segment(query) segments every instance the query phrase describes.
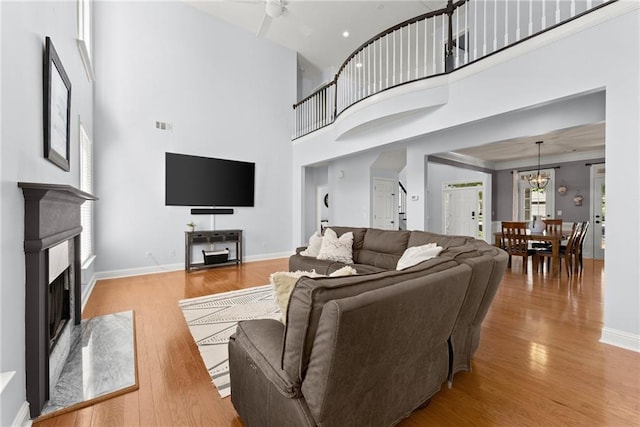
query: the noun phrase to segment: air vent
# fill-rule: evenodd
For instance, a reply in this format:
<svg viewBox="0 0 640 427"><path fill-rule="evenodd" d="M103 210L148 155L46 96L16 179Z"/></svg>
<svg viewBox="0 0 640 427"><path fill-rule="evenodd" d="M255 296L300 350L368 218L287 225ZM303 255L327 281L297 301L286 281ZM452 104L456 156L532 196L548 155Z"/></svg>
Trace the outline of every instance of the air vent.
<svg viewBox="0 0 640 427"><path fill-rule="evenodd" d="M172 131L173 127L172 123L159 121L155 121L156 125L155 124L156 129L167 131Z"/></svg>

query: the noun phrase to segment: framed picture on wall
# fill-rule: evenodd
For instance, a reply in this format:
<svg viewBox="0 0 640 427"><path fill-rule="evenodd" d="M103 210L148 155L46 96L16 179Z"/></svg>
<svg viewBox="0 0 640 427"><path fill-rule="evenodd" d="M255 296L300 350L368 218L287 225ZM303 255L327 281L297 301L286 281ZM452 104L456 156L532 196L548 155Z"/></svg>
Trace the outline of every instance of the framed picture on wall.
<svg viewBox="0 0 640 427"><path fill-rule="evenodd" d="M70 121L71 99L71 84L58 55L50 38L46 37L44 73L44 157L66 171L70 171Z"/></svg>

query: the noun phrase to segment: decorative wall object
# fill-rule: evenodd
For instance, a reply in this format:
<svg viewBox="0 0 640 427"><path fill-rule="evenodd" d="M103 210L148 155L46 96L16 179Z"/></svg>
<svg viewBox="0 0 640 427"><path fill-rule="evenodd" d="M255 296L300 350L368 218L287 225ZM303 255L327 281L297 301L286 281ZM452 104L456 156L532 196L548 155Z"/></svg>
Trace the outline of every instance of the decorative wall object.
<svg viewBox="0 0 640 427"><path fill-rule="evenodd" d="M71 96L71 84L58 55L50 38L46 37L44 73L44 157L66 171L70 171L70 126Z"/></svg>
<svg viewBox="0 0 640 427"><path fill-rule="evenodd" d="M567 191L568 190L566 185L562 184L564 185L560 185L557 190L559 194L563 196L566 195Z"/></svg>
<svg viewBox="0 0 640 427"><path fill-rule="evenodd" d="M573 197L574 205L577 206L582 206L583 196L579 195L581 194L577 194Z"/></svg>

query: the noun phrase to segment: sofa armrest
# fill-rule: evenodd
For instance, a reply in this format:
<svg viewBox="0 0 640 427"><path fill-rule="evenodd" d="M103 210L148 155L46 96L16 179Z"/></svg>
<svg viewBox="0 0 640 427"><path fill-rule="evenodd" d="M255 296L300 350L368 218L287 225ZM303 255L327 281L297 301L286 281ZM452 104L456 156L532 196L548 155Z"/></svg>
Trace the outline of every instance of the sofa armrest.
<svg viewBox="0 0 640 427"><path fill-rule="evenodd" d="M239 322L236 331L229 339L236 345L240 345L256 364L256 368L264 375L283 396L291 398L296 398L300 396L300 387L290 379L285 371L280 368L284 331L284 326L281 322L271 319L258 319Z"/></svg>
<svg viewBox="0 0 640 427"><path fill-rule="evenodd" d="M302 247L297 247L296 250L296 254L298 255L303 251L307 249L307 246L300 246Z"/></svg>

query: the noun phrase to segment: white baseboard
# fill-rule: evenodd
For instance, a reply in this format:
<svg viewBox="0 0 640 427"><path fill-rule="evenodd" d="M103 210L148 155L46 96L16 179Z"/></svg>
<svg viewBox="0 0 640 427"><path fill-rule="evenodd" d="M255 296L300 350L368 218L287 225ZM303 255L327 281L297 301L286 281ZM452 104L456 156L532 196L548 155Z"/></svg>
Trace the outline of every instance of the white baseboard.
<svg viewBox="0 0 640 427"><path fill-rule="evenodd" d="M640 335L633 334L623 331L605 327L602 330L600 342L608 344L626 349L637 352L640 352Z"/></svg>
<svg viewBox="0 0 640 427"><path fill-rule="evenodd" d="M94 273L93 279L94 285L96 280L126 277L176 271L184 270L184 263L179 264L159 265L145 267L99 272ZM244 257L243 262L254 262L282 258L287 258L296 251L292 251L273 253L269 254L253 255Z"/></svg>
<svg viewBox="0 0 640 427"><path fill-rule="evenodd" d="M242 262L252 262L269 260L283 258L287 258L294 254L296 250L291 250L293 251L281 252L277 253L267 254L248 256Z"/></svg>
<svg viewBox="0 0 640 427"><path fill-rule="evenodd" d="M15 418L12 424L13 427L31 427L32 423L29 412L29 405L26 400L22 405Z"/></svg>
<svg viewBox="0 0 640 427"><path fill-rule="evenodd" d="M144 267L108 271L100 272L96 272L94 276L96 280L116 278L127 277L167 272L183 270L185 265L181 263L179 264L159 265Z"/></svg>
<svg viewBox="0 0 640 427"><path fill-rule="evenodd" d="M96 283L96 274L94 273L88 283L82 295L81 307L81 311L83 311L93 290Z"/></svg>

